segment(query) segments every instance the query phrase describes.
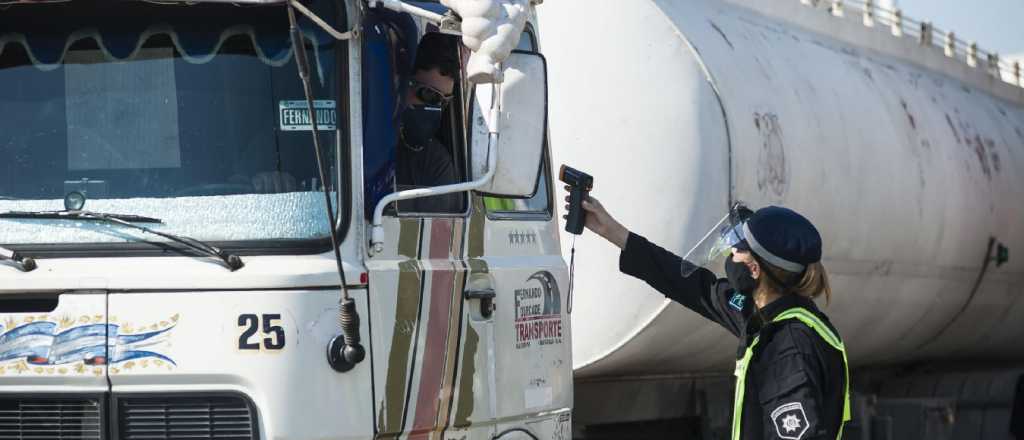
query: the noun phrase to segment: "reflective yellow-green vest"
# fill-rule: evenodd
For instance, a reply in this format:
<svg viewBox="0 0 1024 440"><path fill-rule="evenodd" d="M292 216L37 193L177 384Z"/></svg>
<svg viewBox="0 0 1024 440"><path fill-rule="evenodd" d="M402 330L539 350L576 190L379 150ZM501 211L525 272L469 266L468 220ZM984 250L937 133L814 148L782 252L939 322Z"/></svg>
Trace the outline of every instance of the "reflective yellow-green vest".
<svg viewBox="0 0 1024 440"><path fill-rule="evenodd" d="M483 197L484 204L489 212L502 211L515 211L515 203L514 199L490 197Z"/></svg>
<svg viewBox="0 0 1024 440"><path fill-rule="evenodd" d="M823 322L817 316L802 307L795 307L784 311L775 317L771 322L777 322L788 319L797 319L816 331L825 342L842 353L845 378L843 417L837 433L837 440L842 438L843 427L851 418L851 412L849 386L849 367L844 344L838 336ZM737 361L735 372L736 382L732 428L732 440L740 440L745 384L749 363L760 338L756 335L752 342L747 348L743 357Z"/></svg>

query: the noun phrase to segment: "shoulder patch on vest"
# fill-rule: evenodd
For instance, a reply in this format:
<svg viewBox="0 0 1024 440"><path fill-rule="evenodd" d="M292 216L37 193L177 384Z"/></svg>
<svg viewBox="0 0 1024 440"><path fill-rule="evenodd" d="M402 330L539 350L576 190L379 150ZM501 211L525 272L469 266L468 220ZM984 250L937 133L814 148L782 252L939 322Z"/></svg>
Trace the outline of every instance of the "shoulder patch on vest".
<svg viewBox="0 0 1024 440"><path fill-rule="evenodd" d="M742 312L746 297L739 292L735 292L733 296L729 299L729 306L734 309Z"/></svg>
<svg viewBox="0 0 1024 440"><path fill-rule="evenodd" d="M771 412L771 419L773 420L777 434L780 439L793 440L800 440L804 434L808 431L809 425L802 403L798 402L784 403Z"/></svg>

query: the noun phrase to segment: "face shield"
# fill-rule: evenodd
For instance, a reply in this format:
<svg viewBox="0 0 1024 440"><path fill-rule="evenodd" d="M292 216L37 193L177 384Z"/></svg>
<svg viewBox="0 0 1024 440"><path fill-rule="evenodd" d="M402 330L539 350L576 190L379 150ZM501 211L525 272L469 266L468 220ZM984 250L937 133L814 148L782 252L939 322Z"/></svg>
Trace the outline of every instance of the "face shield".
<svg viewBox="0 0 1024 440"><path fill-rule="evenodd" d="M682 274L685 277L690 275L701 266L713 271L724 265L725 259L731 256L732 249L746 240L743 230L743 224L752 213L746 206L738 203L728 213L719 220L683 258L693 264L688 265L684 264Z"/></svg>

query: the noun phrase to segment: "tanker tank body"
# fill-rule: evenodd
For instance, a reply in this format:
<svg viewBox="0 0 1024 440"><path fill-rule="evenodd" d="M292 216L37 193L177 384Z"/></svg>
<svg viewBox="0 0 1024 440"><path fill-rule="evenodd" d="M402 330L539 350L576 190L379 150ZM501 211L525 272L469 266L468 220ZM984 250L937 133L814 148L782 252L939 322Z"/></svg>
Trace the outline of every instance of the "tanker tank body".
<svg viewBox="0 0 1024 440"><path fill-rule="evenodd" d="M734 199L756 206L782 204L806 214L823 232L825 261L835 293L829 305L819 302L843 335L858 380L893 366L943 361L971 367L1001 361L1018 367L1024 359L1024 259L986 263L1000 246L1024 250L1024 91L909 35L895 36L889 26L867 26L859 10L847 7L844 15L818 1L768 0L737 2L730 0L562 0L546 2L538 12L545 29L539 38L549 60L553 161L583 169L595 177L594 195L629 228L682 256L717 221ZM576 287L573 317L577 428L663 419L702 419L704 432L728 428L736 338L669 300L642 282L617 272L618 249L587 231L576 242ZM1021 406L1024 397L1012 393L1019 374L970 376L979 386ZM1010 418L1010 403L995 418L997 424ZM888 392L873 381L865 394ZM967 381L939 375L936 381ZM570 240L562 240L567 259Z"/></svg>

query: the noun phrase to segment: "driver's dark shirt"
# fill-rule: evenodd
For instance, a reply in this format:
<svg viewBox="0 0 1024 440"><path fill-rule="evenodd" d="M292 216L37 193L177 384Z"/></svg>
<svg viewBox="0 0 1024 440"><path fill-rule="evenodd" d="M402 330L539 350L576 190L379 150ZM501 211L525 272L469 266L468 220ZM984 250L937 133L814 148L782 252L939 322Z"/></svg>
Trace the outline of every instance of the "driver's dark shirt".
<svg viewBox="0 0 1024 440"><path fill-rule="evenodd" d="M417 151L411 148L403 142L398 145L396 169L396 183L399 190L447 185L460 182L452 159L445 146L435 139L431 138L423 148ZM463 211L463 192L398 201L399 212L408 213L458 213Z"/></svg>

